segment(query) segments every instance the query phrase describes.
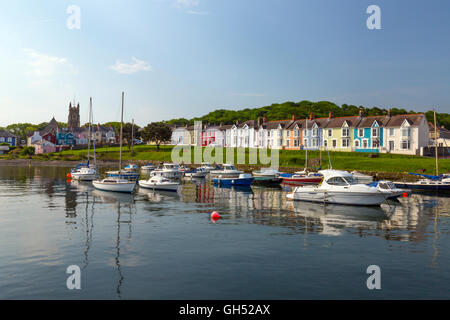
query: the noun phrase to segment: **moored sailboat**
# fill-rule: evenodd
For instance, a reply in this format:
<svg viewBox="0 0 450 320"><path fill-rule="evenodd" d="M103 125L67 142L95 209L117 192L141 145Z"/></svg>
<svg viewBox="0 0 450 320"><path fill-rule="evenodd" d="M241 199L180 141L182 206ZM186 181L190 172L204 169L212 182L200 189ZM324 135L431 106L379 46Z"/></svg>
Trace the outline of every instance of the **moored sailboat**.
<svg viewBox="0 0 450 320"><path fill-rule="evenodd" d="M122 106L121 117L120 140L120 145L119 168L119 172L118 170L119 177L109 177L102 180L95 180L92 182L94 187L104 191L121 192L132 193L135 187L136 182L127 180L120 177L121 173L122 161L122 147L123 125L123 118L124 98L124 94L122 91Z"/></svg>

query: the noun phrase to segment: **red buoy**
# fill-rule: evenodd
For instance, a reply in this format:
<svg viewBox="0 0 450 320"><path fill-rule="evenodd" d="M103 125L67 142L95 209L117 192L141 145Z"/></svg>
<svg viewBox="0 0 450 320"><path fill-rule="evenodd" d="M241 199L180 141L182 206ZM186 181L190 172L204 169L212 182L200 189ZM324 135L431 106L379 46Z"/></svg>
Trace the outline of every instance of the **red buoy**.
<svg viewBox="0 0 450 320"><path fill-rule="evenodd" d="M72 173L69 173L65 176L70 179L72 177L71 174Z"/></svg>
<svg viewBox="0 0 450 320"><path fill-rule="evenodd" d="M407 198L408 197L408 193L406 192L403 193L403 198Z"/></svg>
<svg viewBox="0 0 450 320"><path fill-rule="evenodd" d="M213 213L212 211L211 218L214 222L215 221L219 220L221 218L220 214L216 211L214 211Z"/></svg>

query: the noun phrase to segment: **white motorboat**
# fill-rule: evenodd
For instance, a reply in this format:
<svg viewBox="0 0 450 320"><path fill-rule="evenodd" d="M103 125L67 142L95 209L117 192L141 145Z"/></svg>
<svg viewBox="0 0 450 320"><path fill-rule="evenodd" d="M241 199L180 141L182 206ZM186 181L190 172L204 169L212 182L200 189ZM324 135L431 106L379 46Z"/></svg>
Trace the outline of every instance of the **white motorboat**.
<svg viewBox="0 0 450 320"><path fill-rule="evenodd" d="M91 167L82 167L80 168L75 170L71 172L71 175L72 179L82 181L91 181L96 179L98 175L96 169Z"/></svg>
<svg viewBox="0 0 450 320"><path fill-rule="evenodd" d="M386 198L391 199L395 199L401 196L406 197L411 193L411 191L406 189L398 188L396 186L393 182L389 181L385 181L381 180L382 181L377 181L370 184L368 185L370 186L377 187L379 191L385 194Z"/></svg>
<svg viewBox="0 0 450 320"><path fill-rule="evenodd" d="M178 164L166 163L164 163L162 168L154 170L152 173L153 176L157 176L161 175L162 176L169 179L176 179L181 178L183 174L180 170L180 168Z"/></svg>
<svg viewBox="0 0 450 320"><path fill-rule="evenodd" d="M350 172L357 181L358 182L362 184L368 184L374 181L373 176L367 175L357 171Z"/></svg>
<svg viewBox="0 0 450 320"><path fill-rule="evenodd" d="M140 180L139 182L139 186L144 188L156 190L173 191L177 191L179 186L180 186L180 182L171 180L159 175L151 177L149 180Z"/></svg>
<svg viewBox="0 0 450 320"><path fill-rule="evenodd" d="M223 167L223 169L219 170L214 170L210 171L210 175L213 177L220 177L220 176L224 178L235 177L239 177L240 173L241 174L245 172L236 169L234 165L230 164L224 164Z"/></svg>
<svg viewBox="0 0 450 320"><path fill-rule="evenodd" d="M131 181L121 178L122 157L123 127L123 120L124 98L124 92L122 92L122 105L121 116L120 139L119 165L118 177L109 177L102 180L95 180L92 182L94 187L100 190L106 191L119 192L124 192L129 193L133 192L134 188L136 184L136 181Z"/></svg>
<svg viewBox="0 0 450 320"><path fill-rule="evenodd" d="M195 169L191 171L189 171L184 173L185 177L199 178L203 178L207 176L209 173L210 172L201 167Z"/></svg>
<svg viewBox="0 0 450 320"><path fill-rule="evenodd" d="M270 168L262 168L261 170L257 171L253 171L252 173L255 178L272 179L278 178L279 177L281 173L278 171L274 169Z"/></svg>
<svg viewBox="0 0 450 320"><path fill-rule="evenodd" d="M211 170L216 170L216 166L215 166L208 162L202 162L201 168L207 171L208 172L213 171Z"/></svg>
<svg viewBox="0 0 450 320"><path fill-rule="evenodd" d="M336 204L368 206L374 206L379 205L386 200L386 195L379 191L378 188L358 183L351 173L345 171L333 170L322 170L318 172L324 177L322 183L318 186L312 186L296 187L293 192L287 195L288 199L294 200Z"/></svg>

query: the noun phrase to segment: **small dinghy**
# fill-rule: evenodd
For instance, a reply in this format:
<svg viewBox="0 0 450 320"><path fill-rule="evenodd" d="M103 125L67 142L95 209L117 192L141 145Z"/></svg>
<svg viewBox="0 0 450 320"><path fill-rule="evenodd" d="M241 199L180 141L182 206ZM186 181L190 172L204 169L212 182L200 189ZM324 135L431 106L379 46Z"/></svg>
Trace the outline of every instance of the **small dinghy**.
<svg viewBox="0 0 450 320"><path fill-rule="evenodd" d="M214 184L226 186L250 186L252 183L254 179L251 175L252 174L240 174L238 178L224 178L220 176L218 178L214 178L213 181Z"/></svg>

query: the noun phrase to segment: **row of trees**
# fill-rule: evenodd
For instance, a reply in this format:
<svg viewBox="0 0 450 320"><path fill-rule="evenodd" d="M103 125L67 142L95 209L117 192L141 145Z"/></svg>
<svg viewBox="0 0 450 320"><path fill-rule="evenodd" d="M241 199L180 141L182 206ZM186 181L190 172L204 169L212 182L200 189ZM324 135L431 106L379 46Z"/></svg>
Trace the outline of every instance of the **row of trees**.
<svg viewBox="0 0 450 320"><path fill-rule="evenodd" d="M260 117L266 117L268 121L275 120L279 120L290 119L293 113L299 118L306 118L311 112L317 117L327 117L331 111L335 117L359 115L359 111L362 106L349 105L345 104L339 106L334 103L327 101L312 102L307 100L299 102L287 102L279 104L273 104L265 107L239 110L231 110L219 109L209 113L201 117L190 119L180 118L167 121L165 123L180 125L180 126L191 125L197 120L217 124L221 123L228 124L232 124L238 121L254 120ZM388 113L388 109L383 109L376 107L364 108L365 116L385 115ZM444 113L437 114L438 123L450 130L450 114ZM392 115L405 114L412 114L417 113L411 110L409 111L403 108L391 108ZM428 121L433 121L433 112L429 110L426 114Z"/></svg>

